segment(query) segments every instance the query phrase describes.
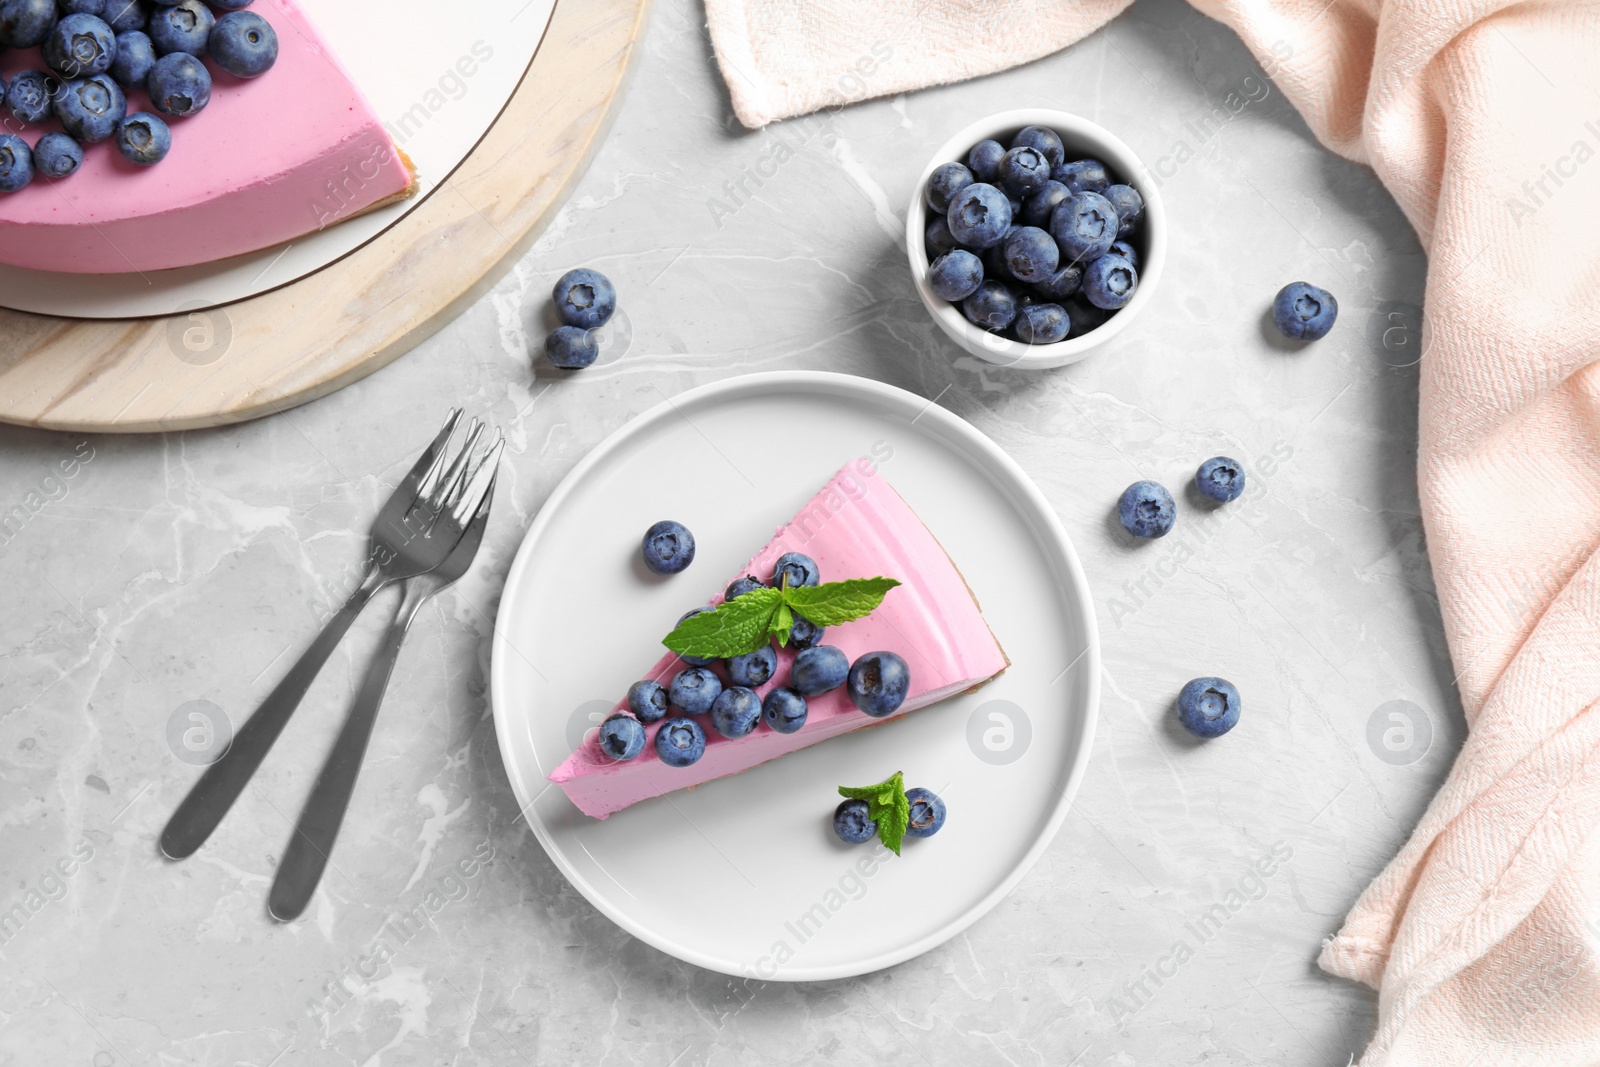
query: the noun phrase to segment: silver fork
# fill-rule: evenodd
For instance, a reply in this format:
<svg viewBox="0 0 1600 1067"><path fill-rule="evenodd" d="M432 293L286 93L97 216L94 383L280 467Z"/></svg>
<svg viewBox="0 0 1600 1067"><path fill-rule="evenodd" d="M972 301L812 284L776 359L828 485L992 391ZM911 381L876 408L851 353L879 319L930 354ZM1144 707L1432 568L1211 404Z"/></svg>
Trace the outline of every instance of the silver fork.
<svg viewBox="0 0 1600 1067"><path fill-rule="evenodd" d="M347 810L386 689L406 633L424 602L459 579L469 568L478 551L491 507L496 470L504 441L497 441L474 471L469 484L456 502L446 504L447 513L440 519L440 527L464 531L441 566L406 581L401 605L385 636L376 659L370 665L346 721L304 807L276 873L268 901L269 914L282 922L296 919L309 903L327 864Z"/></svg>
<svg viewBox="0 0 1600 1067"><path fill-rule="evenodd" d="M469 431L467 445L446 468L448 447L462 413L458 408L450 413L442 428L383 506L373 524L365 573L358 587L241 729L223 755L209 766L171 817L160 838L160 850L170 859L183 859L198 849L214 830L259 767L324 664L356 618L375 593L392 582L407 579L441 564L454 545L441 538L422 538L439 514L428 510L428 497L450 478L457 478L482 428Z"/></svg>

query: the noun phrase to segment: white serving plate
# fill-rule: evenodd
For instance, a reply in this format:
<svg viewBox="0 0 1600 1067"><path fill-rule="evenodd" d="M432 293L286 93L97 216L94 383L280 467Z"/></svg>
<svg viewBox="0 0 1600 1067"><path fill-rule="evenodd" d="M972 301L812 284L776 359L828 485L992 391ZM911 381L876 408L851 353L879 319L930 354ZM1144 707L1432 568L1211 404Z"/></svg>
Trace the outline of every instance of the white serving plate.
<svg viewBox="0 0 1600 1067"><path fill-rule="evenodd" d="M647 944L704 968L762 980L824 980L870 972L924 953L972 924L1014 888L1055 835L1088 762L1098 702L1099 647L1085 575L1055 513L1025 473L994 443L961 419L920 396L867 379L828 373L788 372L744 376L685 392L627 423L586 457L555 490L532 524L508 575L493 642L491 693L501 751L515 795L538 839L572 884L606 915ZM916 509L962 570L1013 665L989 686L896 720L825 742L738 775L637 804L602 821L586 818L546 776L661 652L660 639L686 608L706 602L842 464L859 456L876 457L880 474ZM837 786L875 783L895 771L945 797L950 813L942 832L871 863L876 843L845 847L830 830ZM666 580L650 576L639 561L638 541L649 524L667 516L686 523L698 540L692 567Z"/></svg>
<svg viewBox="0 0 1600 1067"><path fill-rule="evenodd" d="M456 169L493 124L529 67L554 11L555 0L482 0L444 7L427 0L297 0L416 167L420 187L417 196L279 246L213 263L145 274L81 275L36 271L0 264L0 306L54 316L103 319L161 316L233 302L293 282L356 250L412 211ZM472 76L463 79L456 64L465 56Z"/></svg>

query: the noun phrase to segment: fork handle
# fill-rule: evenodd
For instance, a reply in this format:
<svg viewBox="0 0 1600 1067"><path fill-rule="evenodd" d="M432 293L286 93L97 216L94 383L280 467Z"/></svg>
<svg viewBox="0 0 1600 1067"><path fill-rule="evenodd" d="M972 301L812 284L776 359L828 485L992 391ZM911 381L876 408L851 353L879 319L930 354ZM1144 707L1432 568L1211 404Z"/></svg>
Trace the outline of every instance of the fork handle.
<svg viewBox="0 0 1600 1067"><path fill-rule="evenodd" d="M268 900L268 911L275 919L286 922L298 918L308 904L325 869L351 799L381 703L407 631L431 588L425 578L406 581L404 599L384 638L377 657L369 667L345 723L303 809L275 876Z"/></svg>
<svg viewBox="0 0 1600 1067"><path fill-rule="evenodd" d="M184 859L197 850L215 829L263 761L324 664L368 601L386 582L370 563L362 582L240 730L222 756L210 764L171 817L160 837L160 851L170 859Z"/></svg>

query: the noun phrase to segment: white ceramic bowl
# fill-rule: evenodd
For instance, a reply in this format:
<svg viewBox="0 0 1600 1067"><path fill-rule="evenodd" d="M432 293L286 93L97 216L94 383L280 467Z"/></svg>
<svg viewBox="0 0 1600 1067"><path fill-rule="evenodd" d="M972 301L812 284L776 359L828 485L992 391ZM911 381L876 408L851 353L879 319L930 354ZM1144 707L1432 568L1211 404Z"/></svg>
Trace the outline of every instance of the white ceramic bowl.
<svg viewBox="0 0 1600 1067"><path fill-rule="evenodd" d="M1056 368L1082 359L1124 332L1154 296L1162 273L1166 252L1166 220L1159 192L1142 161L1119 139L1098 124L1069 113L1046 109L1016 109L985 117L956 132L933 154L912 190L906 221L906 243L911 271L923 303L943 331L967 352L994 364L1034 369ZM934 294L929 286L925 231L931 215L923 195L933 169L950 160L964 162L972 146L989 137L1005 145L1023 126L1040 125L1056 131L1064 142L1067 159L1094 158L1101 160L1116 179L1135 188L1146 204L1139 227L1131 242L1139 254L1139 286L1133 298L1104 324L1081 336L1048 345L1031 345L980 328L968 320L959 308Z"/></svg>

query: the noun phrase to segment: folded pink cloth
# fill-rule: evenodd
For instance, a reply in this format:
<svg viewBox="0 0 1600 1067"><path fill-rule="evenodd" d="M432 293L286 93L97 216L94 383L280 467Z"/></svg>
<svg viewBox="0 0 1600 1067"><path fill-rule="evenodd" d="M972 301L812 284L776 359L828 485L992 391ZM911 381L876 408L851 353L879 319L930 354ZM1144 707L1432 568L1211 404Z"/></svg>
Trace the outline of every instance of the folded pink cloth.
<svg viewBox="0 0 1600 1067"><path fill-rule="evenodd" d="M1379 1025L1362 1065L1600 1065L1600 843L1593 834L1600 806L1600 430L1600 6L1575 0L1193 0L1199 9L1235 28L1329 149L1373 167L1411 220L1430 257L1422 353L1419 479L1425 530L1470 734L1447 780L1406 846L1365 893L1320 957L1324 969L1379 988ZM958 80L1028 61L1077 40L1123 9L1125 0L705 0L712 37L739 119L751 126L850 100Z"/></svg>

